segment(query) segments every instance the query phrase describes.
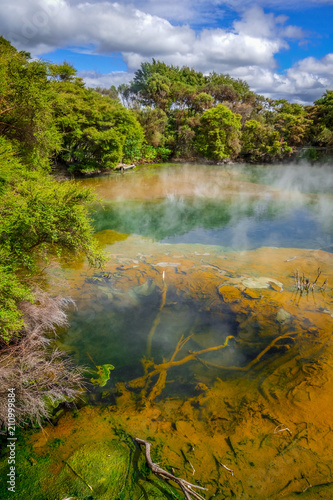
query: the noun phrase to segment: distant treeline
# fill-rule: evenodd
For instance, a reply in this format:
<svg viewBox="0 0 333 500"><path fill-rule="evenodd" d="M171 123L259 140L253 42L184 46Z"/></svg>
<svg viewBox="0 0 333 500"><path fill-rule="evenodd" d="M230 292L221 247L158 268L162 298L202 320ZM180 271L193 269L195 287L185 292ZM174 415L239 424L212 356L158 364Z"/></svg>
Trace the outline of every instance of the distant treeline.
<svg viewBox="0 0 333 500"><path fill-rule="evenodd" d="M55 161L60 162L73 172L88 172L112 168L119 163L162 161L173 159L209 159L217 162L228 158L254 162L273 162L290 156L295 149L304 146L322 147L333 146L333 91L327 90L323 97L310 106L265 98L251 91L247 83L226 75L213 73L205 75L187 67L180 68L157 61L142 63L132 82L108 89L86 87L72 66L66 62L59 65L30 59L29 53L18 52L5 39L0 38L1 87L0 92L0 135L20 146L20 155L31 163Z"/></svg>

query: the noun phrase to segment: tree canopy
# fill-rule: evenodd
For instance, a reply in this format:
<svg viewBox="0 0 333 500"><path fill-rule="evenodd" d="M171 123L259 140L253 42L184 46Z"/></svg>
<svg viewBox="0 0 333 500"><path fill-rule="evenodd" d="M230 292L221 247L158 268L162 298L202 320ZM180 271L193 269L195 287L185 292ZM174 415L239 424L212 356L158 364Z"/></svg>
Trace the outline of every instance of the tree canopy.
<svg viewBox="0 0 333 500"><path fill-rule="evenodd" d="M283 99L275 101L256 94L251 90L246 82L227 75L213 73L206 75L187 67L181 68L152 59L152 62L144 62L134 75L132 82L118 87L118 94L124 103L135 111L145 133L144 147L156 148L162 146L170 151L171 157L179 158L194 158L199 155L217 161L231 156L244 161L257 161L272 162L288 157L299 147L315 145L329 145L333 144L332 91L329 91L311 107L289 102ZM234 116L229 113L229 120L236 122L241 116L241 125L233 139L233 148L228 146L227 139L230 129L226 121L214 127L214 131L208 127L206 117L212 117L219 114L218 110L221 105L227 107ZM161 116L166 117L162 125ZM215 142L215 149L211 144Z"/></svg>
<svg viewBox="0 0 333 500"><path fill-rule="evenodd" d="M100 265L102 258L93 236L88 214L89 205L95 200L93 194L72 181L57 182L49 173L51 166L51 160L60 154L64 138L55 109L60 96L56 85L68 84L75 85L73 69L66 65L51 68L43 61L29 61L28 54L17 52L5 39L0 39L0 116L0 301L0 341L9 342L12 337L20 333L24 325L20 305L23 300L33 300L32 285L35 275L53 258L57 258L64 252L79 255L85 255L92 265Z"/></svg>

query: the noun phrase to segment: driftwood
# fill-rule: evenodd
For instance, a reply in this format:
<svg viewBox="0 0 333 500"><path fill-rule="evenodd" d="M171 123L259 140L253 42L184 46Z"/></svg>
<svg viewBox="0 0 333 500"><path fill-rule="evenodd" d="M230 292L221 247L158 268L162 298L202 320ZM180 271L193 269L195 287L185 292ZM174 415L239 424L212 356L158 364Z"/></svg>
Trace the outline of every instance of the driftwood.
<svg viewBox="0 0 333 500"><path fill-rule="evenodd" d="M195 488L207 491L207 489L197 485L192 484L181 478L179 478L161 468L160 466L152 461L150 453L151 444L144 440L135 437L135 441L140 445L145 445L145 454L147 465L156 476L165 481L172 481L176 483L181 489L184 494L186 500L206 500L200 494L191 488Z"/></svg>
<svg viewBox="0 0 333 500"><path fill-rule="evenodd" d="M119 164L112 170L118 171L122 171L122 172L126 170L135 168L135 165L133 164L129 165L125 164Z"/></svg>

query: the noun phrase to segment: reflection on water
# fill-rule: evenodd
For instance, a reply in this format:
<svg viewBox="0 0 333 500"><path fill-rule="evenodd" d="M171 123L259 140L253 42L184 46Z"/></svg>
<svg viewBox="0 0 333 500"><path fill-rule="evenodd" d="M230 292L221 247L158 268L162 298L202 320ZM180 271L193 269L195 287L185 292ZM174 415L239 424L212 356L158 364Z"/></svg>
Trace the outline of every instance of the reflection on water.
<svg viewBox="0 0 333 500"><path fill-rule="evenodd" d="M330 191L333 177L329 167L275 167L167 165L86 181L104 199L93 214L98 239L109 257L104 272L91 270L84 264L67 263L50 277L53 287L62 293L64 276L78 308L70 313L70 328L58 336L58 345L95 373L98 366L111 363L115 367L106 386L91 386L87 399L91 406L83 406L75 417L66 413L55 427L34 435L31 441L39 463L29 475L30 484L18 499L28 498L29 487L44 492L36 499L82 498L138 500L145 498L182 498L180 493L148 475L144 466L144 456L137 451L129 457L133 436L151 441L153 459L175 474L206 487L209 493L199 490L205 498L259 500L284 498L329 499L332 491L333 363L332 334L333 317L332 198ZM114 452L125 471L112 483L118 485L117 494L108 481L112 448L123 442L124 456L117 447ZM297 269L313 282L319 267L322 273L314 290L302 293L295 289L294 273Z"/></svg>
<svg viewBox="0 0 333 500"><path fill-rule="evenodd" d="M97 207L93 214L96 231L110 229L129 234L139 234L160 241L172 243L196 243L213 244L237 250L251 249L266 246L309 248L323 248L332 252L333 218L328 215L333 213L332 176L328 167L277 167L271 168L246 166L234 168L189 165L171 168L167 166L158 170L148 168L141 173L139 179L134 175L102 180L90 181L104 200L103 207Z"/></svg>

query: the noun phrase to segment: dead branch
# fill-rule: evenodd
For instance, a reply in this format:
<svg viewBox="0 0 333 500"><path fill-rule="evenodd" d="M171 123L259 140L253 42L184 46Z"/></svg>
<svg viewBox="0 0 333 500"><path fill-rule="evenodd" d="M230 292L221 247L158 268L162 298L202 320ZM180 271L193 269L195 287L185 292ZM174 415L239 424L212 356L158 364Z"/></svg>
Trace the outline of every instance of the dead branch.
<svg viewBox="0 0 333 500"><path fill-rule="evenodd" d="M301 291L309 291L309 290L313 291L321 274L321 271L319 267L317 271L317 276L313 282L310 281L310 273L308 278L306 279L303 271L302 276L303 277L300 277L298 268L294 273L295 289ZM325 286L327 282L327 279L319 289L320 290L322 290Z"/></svg>
<svg viewBox="0 0 333 500"><path fill-rule="evenodd" d="M233 470L229 468L225 465L221 463L220 464L221 466L231 473L232 477L234 475L234 471Z"/></svg>
<svg viewBox="0 0 333 500"><path fill-rule="evenodd" d="M280 336L276 338L262 351L250 362L246 366L242 367L232 366L224 366L220 365L210 362L202 360L199 357L198 359L207 366L210 366L216 368L228 370L241 371L247 371L260 361L263 356L273 347L281 347L275 345L279 340L284 339L290 339L294 340L293 336L297 334L292 334L288 333Z"/></svg>
<svg viewBox="0 0 333 500"><path fill-rule="evenodd" d="M292 435L292 431L287 427L284 427L283 424L279 424L275 429L273 433L275 434L281 432L286 431L291 435Z"/></svg>
<svg viewBox="0 0 333 500"><path fill-rule="evenodd" d="M139 387L145 387L143 394L146 402L154 400L162 391L164 389L168 370L173 367L182 365L190 361L198 359L199 356L206 353L222 349L227 347L229 340L235 338L232 336L228 336L223 345L216 346L198 351L189 351L189 354L180 360L175 360L175 358L178 353L190 338L194 335L192 334L185 338L182 336L178 343L170 360L157 365L152 363L153 370L143 376L133 380L128 383L128 387L132 388ZM144 395L148 390L149 385L152 379L155 375L159 375L159 378L148 396Z"/></svg>
<svg viewBox="0 0 333 500"><path fill-rule="evenodd" d="M10 111L16 108L16 106L11 106L13 107L10 107L1 111L0 110L0 115Z"/></svg>
<svg viewBox="0 0 333 500"><path fill-rule="evenodd" d="M207 489L197 485L192 484L181 478L179 478L161 468L158 464L154 463L151 458L150 452L151 444L144 440L135 437L135 441L140 445L145 445L145 454L147 465L156 476L165 481L172 481L176 483L181 489L184 494L186 500L206 500L200 494L191 488L196 488L202 490L208 491Z"/></svg>

